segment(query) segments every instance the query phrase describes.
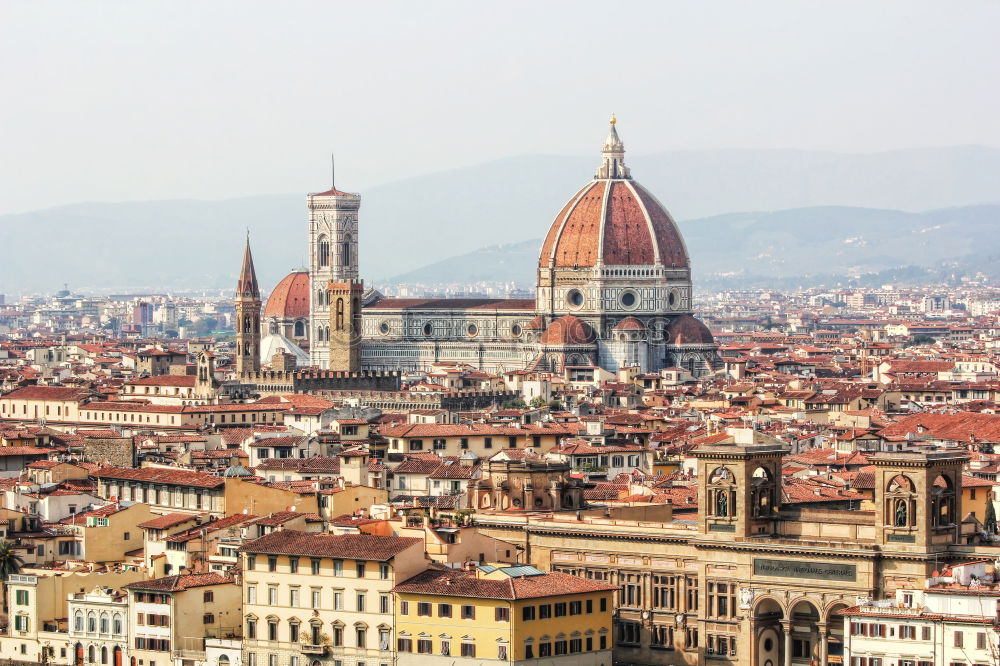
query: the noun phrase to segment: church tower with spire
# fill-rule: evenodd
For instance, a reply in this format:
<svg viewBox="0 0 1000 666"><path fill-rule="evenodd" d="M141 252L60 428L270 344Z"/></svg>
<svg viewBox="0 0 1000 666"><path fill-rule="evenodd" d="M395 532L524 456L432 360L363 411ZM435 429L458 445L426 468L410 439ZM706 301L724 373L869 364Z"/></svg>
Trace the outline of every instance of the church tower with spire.
<svg viewBox="0 0 1000 666"><path fill-rule="evenodd" d="M358 213L361 201L359 195L338 190L332 183L328 191L307 195L307 205L309 213L310 299L310 363L324 369L331 369L330 343L332 334L330 320L337 315L330 309L335 303L330 290L330 283L351 283L359 278L358 249Z"/></svg>
<svg viewBox="0 0 1000 666"><path fill-rule="evenodd" d="M236 369L238 377L260 370L260 345L261 341L260 324L262 305L258 282L256 277L248 235L246 242L242 266L236 289L235 310L236 350Z"/></svg>

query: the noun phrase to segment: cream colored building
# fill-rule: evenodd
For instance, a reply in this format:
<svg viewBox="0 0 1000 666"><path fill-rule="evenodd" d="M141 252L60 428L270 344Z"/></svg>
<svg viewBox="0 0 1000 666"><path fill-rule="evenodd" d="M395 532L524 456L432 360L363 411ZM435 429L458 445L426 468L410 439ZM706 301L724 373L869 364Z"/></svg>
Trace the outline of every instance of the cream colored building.
<svg viewBox="0 0 1000 666"><path fill-rule="evenodd" d="M424 570L428 564L422 539L362 534L333 535L281 530L243 545L244 666L310 666L317 663L344 666L381 666L395 663L393 649L394 640L392 587Z"/></svg>
<svg viewBox="0 0 1000 666"><path fill-rule="evenodd" d="M124 666L128 647L128 594L120 589L98 586L87 592L72 593L68 595L69 638L73 662L107 666Z"/></svg>
<svg viewBox="0 0 1000 666"><path fill-rule="evenodd" d="M239 637L241 626L240 587L227 578L216 573L172 575L127 585L129 607L128 628L130 664L134 666L191 666L206 659L206 639L230 639Z"/></svg>
<svg viewBox="0 0 1000 666"><path fill-rule="evenodd" d="M98 586L115 588L144 578L144 572L135 570L120 572L97 573L86 571L73 572L50 569L26 569L9 577L6 587L9 612L9 629L6 634L0 635L0 658L36 662L40 661L42 647L48 648L50 662L60 664L74 663L76 651L70 641L70 617L67 599L72 594L93 589Z"/></svg>

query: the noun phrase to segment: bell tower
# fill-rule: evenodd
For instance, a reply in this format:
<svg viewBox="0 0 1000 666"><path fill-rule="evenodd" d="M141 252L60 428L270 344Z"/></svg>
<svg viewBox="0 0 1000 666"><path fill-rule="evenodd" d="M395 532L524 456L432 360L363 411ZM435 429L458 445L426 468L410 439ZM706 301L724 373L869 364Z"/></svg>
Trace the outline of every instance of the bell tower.
<svg viewBox="0 0 1000 666"><path fill-rule="evenodd" d="M248 234L246 243L240 276L236 288L235 311L236 347L236 371L239 376L260 370L260 340L261 297L253 263Z"/></svg>
<svg viewBox="0 0 1000 666"><path fill-rule="evenodd" d="M959 524L962 520L961 493L962 470L969 457L962 452L879 452L868 459L875 467L876 540L884 550L926 552L942 550L959 542Z"/></svg>
<svg viewBox="0 0 1000 666"><path fill-rule="evenodd" d="M332 331L330 326L332 297L328 290L329 283L357 280L359 273L358 240L358 216L361 200L360 195L337 190L332 183L330 190L306 196L309 214L310 300L310 363L324 369L330 368L330 346Z"/></svg>
<svg viewBox="0 0 1000 666"><path fill-rule="evenodd" d="M698 461L699 497L699 531L702 536L729 540L759 535L771 535L777 532L776 524L780 502L780 489L782 457L788 450L787 445L756 442L758 433L749 429L738 429L733 435L734 442L697 447L693 452Z"/></svg>

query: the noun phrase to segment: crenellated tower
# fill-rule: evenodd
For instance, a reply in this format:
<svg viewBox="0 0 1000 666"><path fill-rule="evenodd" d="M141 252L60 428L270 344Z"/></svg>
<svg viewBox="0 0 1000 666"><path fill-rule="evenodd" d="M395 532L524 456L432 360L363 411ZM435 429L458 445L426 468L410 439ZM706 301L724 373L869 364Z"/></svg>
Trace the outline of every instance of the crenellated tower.
<svg viewBox="0 0 1000 666"><path fill-rule="evenodd" d="M245 247L242 267L236 289L235 307L236 351L236 369L238 376L260 370L260 324L262 305L260 293L253 262L248 235Z"/></svg>
<svg viewBox="0 0 1000 666"><path fill-rule="evenodd" d="M361 200L358 194L345 192L332 187L327 191L308 195L310 260L310 363L324 369L330 368L331 315L335 315L331 310L332 297L329 288L330 282L342 283L357 280L359 276L358 247L358 216Z"/></svg>

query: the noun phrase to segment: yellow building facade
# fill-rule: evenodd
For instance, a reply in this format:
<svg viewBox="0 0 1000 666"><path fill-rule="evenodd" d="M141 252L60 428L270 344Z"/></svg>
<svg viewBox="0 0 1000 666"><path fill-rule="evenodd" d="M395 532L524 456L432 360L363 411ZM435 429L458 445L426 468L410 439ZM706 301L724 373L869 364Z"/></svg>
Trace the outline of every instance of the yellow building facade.
<svg viewBox="0 0 1000 666"><path fill-rule="evenodd" d="M591 666L610 666L612 662L612 624L613 586L560 573L546 573L529 566L500 566L479 565L456 569L436 568L427 570L396 587L395 621L398 662L422 666L444 666L505 663L526 664L542 660L546 663Z"/></svg>

